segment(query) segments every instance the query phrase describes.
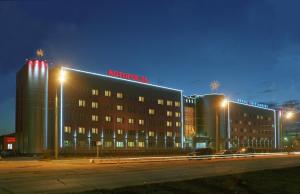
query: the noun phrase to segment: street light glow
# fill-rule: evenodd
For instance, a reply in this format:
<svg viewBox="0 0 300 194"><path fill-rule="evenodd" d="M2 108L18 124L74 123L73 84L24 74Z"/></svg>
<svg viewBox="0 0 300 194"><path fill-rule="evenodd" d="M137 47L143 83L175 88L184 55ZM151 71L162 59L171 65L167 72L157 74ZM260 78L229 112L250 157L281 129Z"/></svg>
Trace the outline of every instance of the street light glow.
<svg viewBox="0 0 300 194"><path fill-rule="evenodd" d="M293 117L294 113L290 111L289 110L286 114L286 119L291 119Z"/></svg>
<svg viewBox="0 0 300 194"><path fill-rule="evenodd" d="M223 99L222 104L221 102L221 107L224 108L227 106L228 102L228 100L227 99Z"/></svg>
<svg viewBox="0 0 300 194"><path fill-rule="evenodd" d="M66 74L64 70L62 68L60 71L59 79L60 83L64 83L66 79Z"/></svg>

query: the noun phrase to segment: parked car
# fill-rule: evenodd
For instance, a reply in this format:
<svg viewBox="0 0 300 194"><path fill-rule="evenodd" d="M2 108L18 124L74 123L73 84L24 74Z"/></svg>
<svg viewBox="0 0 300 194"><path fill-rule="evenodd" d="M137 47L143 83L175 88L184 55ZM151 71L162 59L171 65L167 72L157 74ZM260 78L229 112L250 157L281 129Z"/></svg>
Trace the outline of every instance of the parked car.
<svg viewBox="0 0 300 194"><path fill-rule="evenodd" d="M205 155L209 155L214 154L214 150L210 148L198 148L200 149L195 149L193 152L189 153L189 156L194 156Z"/></svg>
<svg viewBox="0 0 300 194"><path fill-rule="evenodd" d="M253 148L249 148L245 147L240 149L237 151L237 154L253 153L255 153L255 150Z"/></svg>
<svg viewBox="0 0 300 194"><path fill-rule="evenodd" d="M222 150L216 153L218 155L223 155L230 154L234 154L238 151L230 149L228 150Z"/></svg>
<svg viewBox="0 0 300 194"><path fill-rule="evenodd" d="M2 152L1 150L0 156L3 157L9 157L14 156L17 154L12 150L3 150Z"/></svg>

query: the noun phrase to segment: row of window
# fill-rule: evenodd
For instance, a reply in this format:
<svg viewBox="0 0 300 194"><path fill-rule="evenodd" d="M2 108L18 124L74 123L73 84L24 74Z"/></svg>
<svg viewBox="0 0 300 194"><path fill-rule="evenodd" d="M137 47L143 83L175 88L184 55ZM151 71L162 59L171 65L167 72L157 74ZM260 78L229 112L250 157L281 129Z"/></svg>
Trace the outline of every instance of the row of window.
<svg viewBox="0 0 300 194"><path fill-rule="evenodd" d="M104 92L104 96L109 97L113 96L112 95L112 92L109 90L105 90ZM123 99L124 96L122 92L118 92L117 91L116 96L118 99ZM92 95L94 96L98 96L99 94L99 90L97 89L92 89ZM173 106L173 101L169 100L166 100L166 105L169 106ZM140 102L144 102L145 100L144 96L138 96L138 101ZM162 105L164 105L164 99L158 99L157 102L157 104ZM174 106L176 107L180 107L180 102L178 101L174 101Z"/></svg>
<svg viewBox="0 0 300 194"><path fill-rule="evenodd" d="M81 134L85 134L86 132L85 128L83 127L78 127L78 133ZM69 135L72 131L70 126L65 126L64 131L65 133L69 133ZM98 128L92 128L91 130L92 134L98 134L99 131ZM155 135L155 131L148 131L148 136L150 137L154 137ZM166 131L166 136L168 137L172 137L174 133L171 131ZM117 129L116 131L117 135L123 135L123 130L121 129ZM128 133L134 133L129 135L133 135L137 133L139 131L128 131Z"/></svg>
<svg viewBox="0 0 300 194"><path fill-rule="evenodd" d="M132 141L128 141L127 143L127 147L130 148L138 147L139 148L144 148L145 146L145 142L143 141L137 141L139 142ZM110 148L114 146L114 142L110 141L104 141L103 143L103 147L108 148ZM120 141L116 141L115 143L115 147L118 148L124 148L126 144L126 142ZM181 144L176 142L177 143L166 142L165 146L169 147L173 147L174 146L178 148L182 145ZM66 146L70 146L72 145L72 141L70 140L64 140L64 145ZM86 144L86 142L85 141L81 141L77 143L79 144L77 145L81 146L85 146ZM156 143L150 142L148 144L149 147L154 147ZM92 146L96 146L96 142L91 142Z"/></svg>

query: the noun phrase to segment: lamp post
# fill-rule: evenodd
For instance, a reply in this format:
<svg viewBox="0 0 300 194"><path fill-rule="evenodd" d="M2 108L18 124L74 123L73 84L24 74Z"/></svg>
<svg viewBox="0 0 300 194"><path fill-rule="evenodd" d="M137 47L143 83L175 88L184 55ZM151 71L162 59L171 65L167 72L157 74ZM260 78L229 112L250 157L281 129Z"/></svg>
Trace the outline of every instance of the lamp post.
<svg viewBox="0 0 300 194"><path fill-rule="evenodd" d="M55 128L54 137L55 135L54 140L55 138L54 147L54 153L55 159L58 159L58 93L57 88L56 86L55 103ZM64 83L66 78L65 77L65 72L62 68L59 73L59 75L58 79L61 89L63 84ZM62 95L61 93L60 95ZM61 101L60 103L62 103Z"/></svg>

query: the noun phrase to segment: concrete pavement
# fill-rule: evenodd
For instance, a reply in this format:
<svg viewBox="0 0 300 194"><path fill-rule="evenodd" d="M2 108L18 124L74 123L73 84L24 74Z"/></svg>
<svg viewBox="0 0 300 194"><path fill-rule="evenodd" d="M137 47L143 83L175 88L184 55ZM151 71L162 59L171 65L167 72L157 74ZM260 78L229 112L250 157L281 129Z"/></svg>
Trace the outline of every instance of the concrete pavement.
<svg viewBox="0 0 300 194"><path fill-rule="evenodd" d="M175 161L155 162L133 163L107 164L99 164L95 163L91 164L88 159L46 161L0 161L0 194L11 193L56 193L77 192L95 189L112 188L150 183L172 181L198 178L202 177L213 176L237 173L265 169L282 168L294 166L300 166L300 156L296 155L291 156L270 156L255 158L220 159L212 160L197 160Z"/></svg>

